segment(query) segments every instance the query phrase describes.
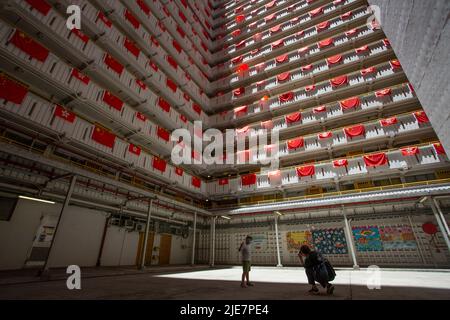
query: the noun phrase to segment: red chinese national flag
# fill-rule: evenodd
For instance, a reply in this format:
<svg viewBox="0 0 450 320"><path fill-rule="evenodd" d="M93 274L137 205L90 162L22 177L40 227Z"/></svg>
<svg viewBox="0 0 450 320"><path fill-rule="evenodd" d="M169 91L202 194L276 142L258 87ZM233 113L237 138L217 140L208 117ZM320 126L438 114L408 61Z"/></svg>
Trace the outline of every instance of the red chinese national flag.
<svg viewBox="0 0 450 320"><path fill-rule="evenodd" d="M0 74L0 99L6 100L15 104L21 104L28 92L27 87L7 77L3 74Z"/></svg>
<svg viewBox="0 0 450 320"><path fill-rule="evenodd" d="M158 106L163 110L166 112L170 112L170 108L171 108L170 104L166 100L161 97L160 97L158 101Z"/></svg>
<svg viewBox="0 0 450 320"><path fill-rule="evenodd" d="M139 156L141 153L141 148L135 145L130 143L128 148L129 152L135 155Z"/></svg>
<svg viewBox="0 0 450 320"><path fill-rule="evenodd" d="M403 156L411 156L419 154L419 148L417 147L405 147L407 148L402 148L401 151Z"/></svg>
<svg viewBox="0 0 450 320"><path fill-rule="evenodd" d="M172 80L168 78L166 80L166 86L174 92L176 92L178 88L175 82Z"/></svg>
<svg viewBox="0 0 450 320"><path fill-rule="evenodd" d="M385 127L393 125L398 123L397 117L389 117L391 118L381 119L380 122L381 126Z"/></svg>
<svg viewBox="0 0 450 320"><path fill-rule="evenodd" d="M124 103L123 102L122 100L114 95L108 91L105 91L103 97L103 101L109 105L111 107L119 111L121 111Z"/></svg>
<svg viewBox="0 0 450 320"><path fill-rule="evenodd" d="M333 167L337 168L338 167L344 167L348 166L348 160L346 159L341 159L337 160L334 160L333 163Z"/></svg>
<svg viewBox="0 0 450 320"><path fill-rule="evenodd" d="M48 1L42 0L26 0L27 3L35 9L45 16L47 16L48 13L51 9L51 5L46 2Z"/></svg>
<svg viewBox="0 0 450 320"><path fill-rule="evenodd" d="M106 54L104 58L104 61L106 65L118 74L121 75L124 69L124 66L109 54Z"/></svg>
<svg viewBox="0 0 450 320"><path fill-rule="evenodd" d="M76 117L76 115L72 112L66 110L66 109L59 105L56 105L54 112L54 114L55 116L63 119L68 122L72 123L75 121Z"/></svg>
<svg viewBox="0 0 450 320"><path fill-rule="evenodd" d="M257 178L256 174L249 174L241 176L241 180L242 186L248 186L256 184Z"/></svg>
<svg viewBox="0 0 450 320"><path fill-rule="evenodd" d="M294 150L300 148L304 146L304 139L303 137L299 137L291 140L288 140L287 143L288 150Z"/></svg>
<svg viewBox="0 0 450 320"><path fill-rule="evenodd" d="M229 183L229 182L228 178L221 178L223 179L219 179L219 185L221 186L230 184Z"/></svg>
<svg viewBox="0 0 450 320"><path fill-rule="evenodd" d="M13 35L9 41L11 43L29 55L33 58L41 62L45 62L49 54L49 50L21 31L16 29Z"/></svg>
<svg viewBox="0 0 450 320"><path fill-rule="evenodd" d="M295 112L295 113L288 115L285 117L287 125L288 124L290 124L295 123L300 121L302 117L300 112Z"/></svg>
<svg viewBox="0 0 450 320"><path fill-rule="evenodd" d="M183 174L184 170L182 168L176 167L175 170L175 174L179 176L183 176Z"/></svg>
<svg viewBox="0 0 450 320"><path fill-rule="evenodd" d="M344 76L339 76L334 78L330 80L331 85L336 88L337 87L347 84L348 84L348 78L345 74Z"/></svg>
<svg viewBox="0 0 450 320"><path fill-rule="evenodd" d="M193 176L192 179L192 185L197 188L200 188L201 186L201 182L200 178Z"/></svg>
<svg viewBox="0 0 450 320"><path fill-rule="evenodd" d="M346 136L351 138L363 135L365 134L365 129L364 125L357 125L355 126L344 128L344 133L345 131Z"/></svg>
<svg viewBox="0 0 450 320"><path fill-rule="evenodd" d="M307 166L297 167L296 170L298 176L301 177L313 176L315 173L315 166L313 165L309 165Z"/></svg>
<svg viewBox="0 0 450 320"><path fill-rule="evenodd" d="M94 141L110 148L113 148L115 142L116 136L112 133L104 129L97 126L95 126L91 137Z"/></svg>
<svg viewBox="0 0 450 320"><path fill-rule="evenodd" d="M79 30L80 29L73 28L72 30L71 28L71 33L75 34L75 35L85 43L88 43L89 39L90 38Z"/></svg>
<svg viewBox="0 0 450 320"><path fill-rule="evenodd" d="M375 167L382 166L388 164L388 159L385 153L377 153L379 154L375 154L363 156L363 159L367 167Z"/></svg>
<svg viewBox="0 0 450 320"><path fill-rule="evenodd" d="M135 43L127 38L125 38L124 42L124 46L131 54L137 58L138 57L140 53L140 49L135 45Z"/></svg>
<svg viewBox="0 0 450 320"><path fill-rule="evenodd" d="M163 128L158 126L157 129L157 136L166 141L169 141L170 139L170 133L166 130Z"/></svg>
<svg viewBox="0 0 450 320"><path fill-rule="evenodd" d="M162 159L157 157L153 157L152 165L154 169L158 170L162 172L164 172L166 171L167 163L166 161Z"/></svg>
<svg viewBox="0 0 450 320"><path fill-rule="evenodd" d="M354 98L345 99L347 100L340 101L340 105L342 109L342 110L346 110L358 107L360 105L360 101L359 97L352 97Z"/></svg>
<svg viewBox="0 0 450 320"><path fill-rule="evenodd" d="M414 112L414 115L418 122L419 123L427 123L429 122L429 118L428 117L424 111L417 111L419 112Z"/></svg>
<svg viewBox="0 0 450 320"><path fill-rule="evenodd" d="M444 148L441 143L434 143L433 146L435 150L438 155L445 155L446 153Z"/></svg>
<svg viewBox="0 0 450 320"><path fill-rule="evenodd" d="M74 77L82 82L87 85L90 82L90 78L87 76L79 72L77 69L73 68L71 74L72 77Z"/></svg>
<svg viewBox="0 0 450 320"><path fill-rule="evenodd" d="M135 29L138 29L140 27L140 23L136 17L127 9L126 8L124 15L127 20L132 24Z"/></svg>

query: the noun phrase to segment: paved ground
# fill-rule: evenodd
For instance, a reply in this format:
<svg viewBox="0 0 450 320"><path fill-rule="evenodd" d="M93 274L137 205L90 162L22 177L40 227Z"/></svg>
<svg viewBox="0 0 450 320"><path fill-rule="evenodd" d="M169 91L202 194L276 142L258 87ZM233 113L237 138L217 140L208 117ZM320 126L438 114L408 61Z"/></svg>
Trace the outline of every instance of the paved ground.
<svg viewBox="0 0 450 320"><path fill-rule="evenodd" d="M31 271L11 272L0 272L0 299L215 299L236 300L247 299L256 300L279 299L334 299L338 300L363 299L450 299L450 270L407 270L381 269L379 284L371 278L374 274L365 270L338 269L335 282L336 290L334 296L327 296L323 293L319 295L311 295L306 293L309 288L303 268L252 267L251 280L255 283L254 287L242 289L239 285L241 267L217 267L213 269L201 266L195 268L187 267L152 268L143 272L130 268L118 268L82 269L82 290L68 290L66 286L66 276L62 270L56 270L48 281L40 281ZM367 283L374 286L381 285L380 289L368 290Z"/></svg>

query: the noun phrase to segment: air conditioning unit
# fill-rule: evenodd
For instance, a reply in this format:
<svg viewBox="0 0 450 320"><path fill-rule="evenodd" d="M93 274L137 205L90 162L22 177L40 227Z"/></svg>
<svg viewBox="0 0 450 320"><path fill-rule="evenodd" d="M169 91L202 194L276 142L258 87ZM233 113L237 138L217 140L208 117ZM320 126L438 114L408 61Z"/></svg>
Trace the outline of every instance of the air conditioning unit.
<svg viewBox="0 0 450 320"><path fill-rule="evenodd" d="M143 223L136 223L135 227L135 231L140 232L145 232L145 227L147 226Z"/></svg>
<svg viewBox="0 0 450 320"><path fill-rule="evenodd" d="M129 230L134 230L135 228L135 222L131 220L126 220L125 223L124 227Z"/></svg>

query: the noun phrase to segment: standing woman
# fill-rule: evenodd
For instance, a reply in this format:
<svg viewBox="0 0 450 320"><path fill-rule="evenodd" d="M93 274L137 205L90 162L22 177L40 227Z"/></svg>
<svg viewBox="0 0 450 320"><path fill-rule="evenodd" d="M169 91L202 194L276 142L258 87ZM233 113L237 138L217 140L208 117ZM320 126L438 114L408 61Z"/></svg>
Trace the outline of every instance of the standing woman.
<svg viewBox="0 0 450 320"><path fill-rule="evenodd" d="M251 244L252 238L251 236L247 236L244 242L242 242L240 246L239 251L241 254L242 263L243 267L243 270L241 282L241 286L242 288L246 288L248 286L253 286L249 279L249 273L251 269Z"/></svg>

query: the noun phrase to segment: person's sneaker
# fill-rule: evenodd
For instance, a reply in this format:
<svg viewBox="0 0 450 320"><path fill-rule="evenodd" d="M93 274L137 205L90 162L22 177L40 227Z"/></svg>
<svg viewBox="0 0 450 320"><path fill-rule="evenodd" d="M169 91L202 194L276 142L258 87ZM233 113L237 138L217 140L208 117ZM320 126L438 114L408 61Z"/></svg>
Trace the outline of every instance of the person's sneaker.
<svg viewBox="0 0 450 320"><path fill-rule="evenodd" d="M241 283L241 288L246 288L247 286L243 283Z"/></svg>
<svg viewBox="0 0 450 320"><path fill-rule="evenodd" d="M328 284L327 289L327 294L332 295L334 291L334 287L335 288L332 284Z"/></svg>
<svg viewBox="0 0 450 320"><path fill-rule="evenodd" d="M315 286L313 287L307 292L312 293L318 293L319 291L319 289Z"/></svg>
<svg viewBox="0 0 450 320"><path fill-rule="evenodd" d="M249 286L254 286L254 284L249 282L247 282L246 285Z"/></svg>

